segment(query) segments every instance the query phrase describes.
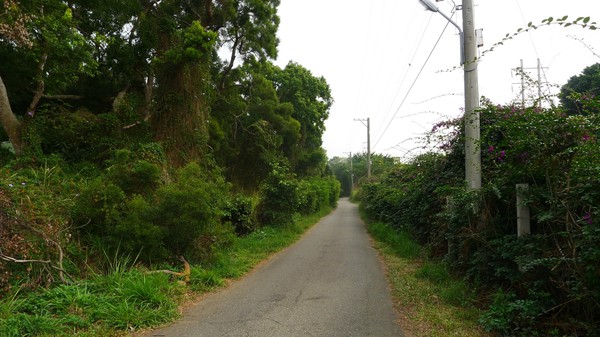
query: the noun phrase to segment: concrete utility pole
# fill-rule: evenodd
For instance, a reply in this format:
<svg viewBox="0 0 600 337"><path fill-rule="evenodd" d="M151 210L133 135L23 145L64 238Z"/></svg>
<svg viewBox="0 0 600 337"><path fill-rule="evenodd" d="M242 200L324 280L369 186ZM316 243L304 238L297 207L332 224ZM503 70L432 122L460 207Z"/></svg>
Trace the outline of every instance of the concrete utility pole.
<svg viewBox="0 0 600 337"><path fill-rule="evenodd" d="M462 4L464 45L465 58L464 71L465 103L465 175L469 188L473 190L480 190L482 182L480 138L479 88L478 85L478 64L477 45L474 21L474 9L473 0L463 0Z"/></svg>
<svg viewBox="0 0 600 337"><path fill-rule="evenodd" d="M351 193L354 187L354 180L353 165L353 161L352 152L350 152L350 171L351 185L351 189L350 191Z"/></svg>
<svg viewBox="0 0 600 337"><path fill-rule="evenodd" d="M350 190L350 196L352 193L352 191L354 187L354 182L353 165L353 161L352 152L346 152L344 153L348 153L350 162L350 172L349 170L350 178L350 183L351 181Z"/></svg>
<svg viewBox="0 0 600 337"><path fill-rule="evenodd" d="M354 121L358 121L360 122L367 127L367 177L370 178L371 176L371 162L370 141L370 118L366 118L368 119L354 119Z"/></svg>
<svg viewBox="0 0 600 337"><path fill-rule="evenodd" d="M481 168L480 133L479 93L478 82L478 61L477 48L478 42L474 22L474 9L473 0L463 0L462 4L463 24L462 29L446 15L440 11L434 3L430 0L419 0L424 7L430 11L439 13L457 28L461 36L461 53L464 70L465 106L465 179L467 180L468 188L472 190L477 190L481 189L481 180L482 173Z"/></svg>

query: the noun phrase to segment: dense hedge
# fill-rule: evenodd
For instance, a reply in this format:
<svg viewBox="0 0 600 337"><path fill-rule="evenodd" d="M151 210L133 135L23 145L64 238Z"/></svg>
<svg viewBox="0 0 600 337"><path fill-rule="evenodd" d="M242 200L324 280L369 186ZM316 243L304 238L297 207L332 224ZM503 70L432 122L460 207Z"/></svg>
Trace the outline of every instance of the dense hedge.
<svg viewBox="0 0 600 337"><path fill-rule="evenodd" d="M296 179L292 173L291 175L285 166L274 164L270 173L261 186L260 193L260 202L257 208L258 217L260 222L266 225L285 225L290 224L293 220L293 215L297 212L304 214L311 214L327 207L336 207L338 198L340 193L340 182L333 177L313 177L302 180Z"/></svg>
<svg viewBox="0 0 600 337"><path fill-rule="evenodd" d="M544 109L494 105L487 101L481 112L482 130L481 152L483 165L483 189L477 192L465 190L461 121L452 121L436 126L451 128L450 137L446 137L438 152L421 155L408 164L401 165L380 179L362 187L360 196L370 214L409 231L423 243L430 246L432 254L444 259L452 269L463 275L485 294L489 294L488 311L480 318L484 328L504 336L595 335L600 329L600 245L600 142L600 116L592 114L568 116L559 109ZM532 216L532 234L518 239L516 233L516 184L528 183L530 187L524 203L530 207ZM581 101L593 112L600 104L598 100Z"/></svg>
<svg viewBox="0 0 600 337"><path fill-rule="evenodd" d="M117 150L104 174L86 182L74 204L72 212L72 221L85 236L101 240L104 249L135 254L144 261L165 259L170 256L184 254L189 258L206 261L211 259L218 248L231 242L232 235L247 235L262 226L279 226L291 224L297 211L306 215L315 213L326 207L335 207L340 191L339 181L332 177L314 177L298 180L284 165L273 164L269 176L264 181L256 198L234 194L229 183L225 182L220 171L191 162L170 175L164 172L164 159L159 148L150 143L133 150Z"/></svg>

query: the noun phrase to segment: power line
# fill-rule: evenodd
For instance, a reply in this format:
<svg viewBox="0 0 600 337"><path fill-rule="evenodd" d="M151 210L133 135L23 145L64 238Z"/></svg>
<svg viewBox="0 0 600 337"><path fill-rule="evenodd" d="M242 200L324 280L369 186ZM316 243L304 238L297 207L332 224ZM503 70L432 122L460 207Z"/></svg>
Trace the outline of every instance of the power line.
<svg viewBox="0 0 600 337"><path fill-rule="evenodd" d="M394 93L392 100L389 102L389 106L385 110L381 108L386 104L385 99L379 99L377 107L375 111L376 113L375 118L381 112L386 112L383 118L379 118L380 122L377 130L381 129L391 110L399 92L403 85L410 68L419 49L423 40L423 37L429 26L432 16L430 18L427 22L425 27L420 29L421 34L417 40L413 41L411 49L415 49L412 58L408 59L398 57L395 61L394 66L387 69L400 69L400 65L404 62L404 66L409 68L404 70L404 75L399 85L395 86L393 84L398 82L398 76L394 76L394 72L389 72L390 75L387 79L387 83L386 88L393 88L383 93L382 98L387 96L389 91L390 97ZM413 1L413 10L410 16L411 20L408 26L410 29L403 30L405 36L401 40L400 46L405 46L412 31L410 28L414 27L414 21L417 16L416 13L420 6L417 1ZM396 33L390 30L391 31L386 32L389 36L386 40L394 40L396 37L391 35ZM396 16L392 14L394 12L390 10L389 13L393 15L394 20L398 20Z"/></svg>
<svg viewBox="0 0 600 337"><path fill-rule="evenodd" d="M421 74L431 57L435 49L439 43L450 22L447 22L445 26L433 47L425 61L419 71L416 77L412 83L403 99L398 107L394 113L394 114L377 140L373 146L373 150L377 146L379 142L387 131L389 127L402 107L408 96L419 78ZM451 15L454 16L454 11Z"/></svg>
<svg viewBox="0 0 600 337"><path fill-rule="evenodd" d="M528 31L527 33L537 58L539 60L540 58L536 45L532 36L531 32ZM522 8L518 0L515 0L516 3L520 13L524 25L528 24L527 23ZM541 69L544 79L545 82L548 83L546 72L544 68ZM547 85L546 90L546 92L549 97L551 94L550 88Z"/></svg>
<svg viewBox="0 0 600 337"><path fill-rule="evenodd" d="M419 49L423 40L432 18L434 14L432 14L427 22L426 26L422 31L421 37L418 39L418 43L410 60L408 64L409 68L405 71L404 75L401 80L399 85L397 86L397 90L395 90L395 94L390 103L386 111L391 111L394 103L407 77L410 68L413 63ZM384 122L387 119L389 112L388 112L383 119ZM381 128L380 126L377 130L378 133ZM392 120L394 119L392 116Z"/></svg>

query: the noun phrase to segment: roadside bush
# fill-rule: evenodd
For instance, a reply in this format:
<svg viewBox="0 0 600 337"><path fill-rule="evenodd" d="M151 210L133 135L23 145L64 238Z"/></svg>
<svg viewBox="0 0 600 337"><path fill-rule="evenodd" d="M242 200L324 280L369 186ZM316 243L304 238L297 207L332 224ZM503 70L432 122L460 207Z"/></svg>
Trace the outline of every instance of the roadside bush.
<svg viewBox="0 0 600 337"><path fill-rule="evenodd" d="M82 232L100 236L110 235L116 225L122 218L126 211L126 195L120 187L102 177L98 177L90 181L83 187L76 200L72 213L72 219L76 227L81 227Z"/></svg>
<svg viewBox="0 0 600 337"><path fill-rule="evenodd" d="M74 206L72 214L73 222L78 226L82 226L82 232L100 238L110 251L120 250L137 255L143 260L163 258L171 254L184 254L190 258L209 259L217 247L230 243L233 236L232 226L221 223L229 193L229 186L218 173L207 171L194 162L177 171L175 181L155 189L159 182L159 167L144 160L132 160L132 152L125 150L117 152L115 161L106 175L95 179L83 188Z"/></svg>
<svg viewBox="0 0 600 337"><path fill-rule="evenodd" d="M28 144L29 155L39 159L45 154L59 154L69 162L86 161L97 161L108 157L110 151L117 146L119 139L117 132L118 121L115 116L108 114L96 115L84 109L74 110L69 105L55 106L41 105L36 111L35 116L26 118L24 137Z"/></svg>
<svg viewBox="0 0 600 337"><path fill-rule="evenodd" d="M329 196L328 205L331 207L337 207L337 203L341 193L341 184L339 180L338 180L333 176L328 176L326 179L327 184L329 191Z"/></svg>
<svg viewBox="0 0 600 337"><path fill-rule="evenodd" d="M93 180L82 190L73 208L72 220L75 225L80 227L83 234L100 238L105 249L110 252L119 250L129 252L133 254L139 254L141 259L146 260L165 256L166 254L163 244L163 232L154 222L155 207L138 194L128 199L122 189L111 182L107 181L101 177Z"/></svg>
<svg viewBox="0 0 600 337"><path fill-rule="evenodd" d="M254 200L250 197L240 195L231 200L227 201L224 209L223 222L231 224L235 229L236 234L239 236L247 235L253 232L257 229L257 225L255 217L255 212Z"/></svg>
<svg viewBox="0 0 600 337"><path fill-rule="evenodd" d="M464 184L462 121L458 120L442 123L434 128L435 132L442 131L440 138L432 134L431 139L442 139L438 153L422 154L407 164L400 165L393 171L362 186L359 196L370 216L390 223L399 229L406 230L427 246L433 256L443 257L451 270L460 274L484 292L500 290L505 294L496 296L482 322L487 330L506 336L565 335L597 335L600 309L600 285L598 281L600 266L600 250L595 242L600 238L597 219L600 215L600 142L600 116L592 113L568 116L559 109L522 108L513 105L501 106L485 101L481 111L481 147L483 186L480 191L469 191ZM516 184L530 184L524 201L531 209L531 235L520 238L516 237ZM600 105L596 98L580 101L592 111Z"/></svg>
<svg viewBox="0 0 600 337"><path fill-rule="evenodd" d="M160 180L161 168L156 164L143 159L139 159L137 155L131 151L124 149L115 151L114 158L110 163L110 167L107 170L107 178L121 188L127 195L136 194L150 194L159 186Z"/></svg>
<svg viewBox="0 0 600 337"><path fill-rule="evenodd" d="M537 293L531 290L527 299L521 299L512 292L505 293L502 289L494 295L493 302L488 311L482 315L480 321L487 332L494 332L502 336L507 336L522 337L558 335L556 330L553 333L549 331L541 333L537 328L539 316L542 316L547 306L544 302L549 301L550 295L545 293Z"/></svg>
<svg viewBox="0 0 600 337"><path fill-rule="evenodd" d="M219 246L229 244L233 234L233 228L224 226L221 222L229 193L230 186L225 182L220 174L208 171L202 168L196 163L191 163L178 170L175 181L158 189L156 195L157 200L154 224L160 227L165 232L164 242L167 249L172 252L179 254L185 253L192 258L205 259L210 258L215 249Z"/></svg>
<svg viewBox="0 0 600 337"><path fill-rule="evenodd" d="M260 223L264 225L270 225L283 226L293 224L293 215L298 210L299 204L299 192L298 181L289 172L288 168L276 163L274 163L268 176L261 185L259 194L260 196L260 201L257 207L257 214Z"/></svg>
<svg viewBox="0 0 600 337"><path fill-rule="evenodd" d="M298 190L299 200L298 211L305 215L312 214L318 210L320 206L319 197L318 192L312 182L307 180L303 180L299 182Z"/></svg>

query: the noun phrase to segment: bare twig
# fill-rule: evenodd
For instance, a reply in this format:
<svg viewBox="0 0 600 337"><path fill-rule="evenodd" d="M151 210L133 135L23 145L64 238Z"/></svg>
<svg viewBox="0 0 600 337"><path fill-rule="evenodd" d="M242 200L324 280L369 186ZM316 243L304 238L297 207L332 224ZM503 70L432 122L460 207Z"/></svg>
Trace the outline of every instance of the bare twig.
<svg viewBox="0 0 600 337"><path fill-rule="evenodd" d="M188 262L183 256L179 256L178 259L183 262L184 266L184 271L182 272L176 272L169 270L160 270L150 271L146 272L149 274L158 273L163 273L181 277L184 277L184 281L186 284L189 283L190 279L191 270L190 266Z"/></svg>

